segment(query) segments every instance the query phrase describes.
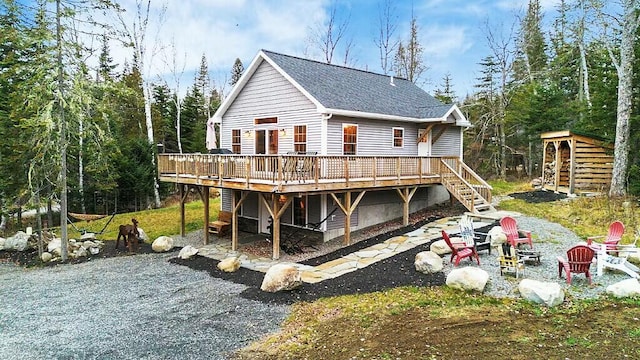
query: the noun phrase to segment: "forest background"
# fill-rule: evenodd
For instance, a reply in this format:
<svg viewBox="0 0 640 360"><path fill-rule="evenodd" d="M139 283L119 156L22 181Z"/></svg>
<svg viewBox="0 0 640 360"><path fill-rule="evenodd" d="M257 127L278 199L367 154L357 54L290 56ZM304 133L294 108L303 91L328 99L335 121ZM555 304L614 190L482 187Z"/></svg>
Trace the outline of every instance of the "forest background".
<svg viewBox="0 0 640 360"><path fill-rule="evenodd" d="M15 215L19 224L22 210L65 203L70 212L102 214L160 207L163 200L175 192L174 185L157 182L156 157L158 153L205 153L206 124L245 69L239 58L230 67L228 79L224 84L214 84L210 78L206 54L185 54L201 57L201 64L186 92L179 85L184 71L174 45L159 38L150 44L149 23L155 21L150 1L136 0L136 13L125 19L122 8L108 0L67 0L27 2L0 0L0 212L3 228L9 215ZM537 177L541 175L542 142L539 135L545 131L569 130L616 144L613 195L640 195L639 71L638 19L640 8L638 0L623 0L615 3L593 0L561 0L556 16L545 29L539 0L532 0L512 27L494 28L487 24L485 31L488 53L477 55L482 70L473 91L462 98L453 92L453 79L447 74L432 94L445 103L456 103L474 126L465 131L465 162L485 178ZM392 0L380 0L375 40L370 44L379 50L381 72L410 79L420 85L428 72L430 60L424 55L424 39L413 14L406 34L400 34ZM341 65L351 65L347 20L331 11L328 20L315 26L314 36L307 46L315 48L316 60ZM149 59L160 54L170 72L165 78L149 76ZM109 45L115 39L130 49L128 58L113 59ZM60 221L48 212L47 223L54 225ZM95 19L112 18L108 23Z"/></svg>

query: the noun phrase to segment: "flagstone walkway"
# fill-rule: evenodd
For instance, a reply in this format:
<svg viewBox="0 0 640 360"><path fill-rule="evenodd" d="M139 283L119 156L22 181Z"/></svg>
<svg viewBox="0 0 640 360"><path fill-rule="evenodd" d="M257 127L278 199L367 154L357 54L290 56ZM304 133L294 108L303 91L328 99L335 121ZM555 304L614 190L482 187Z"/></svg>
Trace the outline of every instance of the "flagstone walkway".
<svg viewBox="0 0 640 360"><path fill-rule="evenodd" d="M304 282L309 283L316 283L329 279L335 278L342 275L365 267L376 262L390 257L441 237L441 229L453 234L458 233L460 216L454 216L441 219L428 223L417 229L402 235L393 237L387 240L339 258L316 266L312 266L295 263L289 263L299 268ZM259 257L237 251L232 251L230 243L201 245L197 254L220 261L229 257L236 257L241 261L241 266L251 270L265 272L273 265L282 261ZM514 216L518 215L511 212L494 212L478 218L471 214L474 218L474 228L479 228L490 225L493 221L507 215Z"/></svg>

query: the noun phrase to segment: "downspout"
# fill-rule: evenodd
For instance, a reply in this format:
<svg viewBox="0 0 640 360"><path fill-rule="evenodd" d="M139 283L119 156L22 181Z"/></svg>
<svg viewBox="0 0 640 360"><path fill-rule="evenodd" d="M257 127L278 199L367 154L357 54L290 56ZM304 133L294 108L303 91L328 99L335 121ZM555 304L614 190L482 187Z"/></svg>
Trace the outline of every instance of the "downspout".
<svg viewBox="0 0 640 360"><path fill-rule="evenodd" d="M334 113L321 113L321 144L320 155L327 155L328 126L328 122L332 117ZM321 194L321 218L326 218L328 213L329 199L327 198L327 194ZM320 230L324 233L327 229L327 223L325 222L321 225ZM326 240L323 234L323 240L326 241Z"/></svg>

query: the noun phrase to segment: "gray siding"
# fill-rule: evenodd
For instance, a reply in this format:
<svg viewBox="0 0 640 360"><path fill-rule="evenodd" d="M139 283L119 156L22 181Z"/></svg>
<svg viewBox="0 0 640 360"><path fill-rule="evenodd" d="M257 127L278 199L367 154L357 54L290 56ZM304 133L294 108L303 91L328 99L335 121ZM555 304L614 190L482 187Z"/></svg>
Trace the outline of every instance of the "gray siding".
<svg viewBox="0 0 640 360"><path fill-rule="evenodd" d="M307 125L307 150L320 152L321 115L317 113L315 105L308 99L283 76L279 73L267 62L263 61L225 113L222 120L221 144L222 148L231 148L231 130L236 129L242 130L242 154L254 154L254 136L248 137L244 135L245 130L262 129L286 129L287 136L279 136L279 153L283 154L293 150L293 125ZM278 124L254 125L254 118L278 117Z"/></svg>
<svg viewBox="0 0 640 360"><path fill-rule="evenodd" d="M342 128L343 124L358 124L357 155L362 156L386 155L391 156L413 156L417 155L417 135L418 131L415 124L391 121L359 119L333 116L328 122L327 129L327 155L342 155ZM393 140L392 129L397 127L404 129L404 143L402 148L393 148Z"/></svg>
<svg viewBox="0 0 640 360"><path fill-rule="evenodd" d="M446 126L445 131L432 146L431 155L434 156L454 156L461 157L461 134L462 128L457 126L444 125L434 126L432 133L433 135L438 134L441 130L443 126Z"/></svg>

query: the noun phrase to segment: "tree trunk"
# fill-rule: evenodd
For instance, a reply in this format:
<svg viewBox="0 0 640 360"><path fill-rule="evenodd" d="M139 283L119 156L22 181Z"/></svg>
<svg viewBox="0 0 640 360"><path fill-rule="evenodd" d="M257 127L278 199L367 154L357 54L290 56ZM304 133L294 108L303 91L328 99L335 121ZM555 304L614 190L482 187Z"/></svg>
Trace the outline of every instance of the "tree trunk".
<svg viewBox="0 0 640 360"><path fill-rule="evenodd" d="M151 107L151 95L150 84L146 81L144 81L143 86L145 117L147 132L148 141L151 146L151 150L153 154L152 158L152 165L155 170L157 170L156 159L155 143L154 139L152 118ZM158 181L156 175L154 175L153 180L153 187L155 204L155 208L160 208L161 204L159 193L159 188Z"/></svg>
<svg viewBox="0 0 640 360"><path fill-rule="evenodd" d="M632 108L632 85L633 71L635 34L638 27L638 16L635 9L637 0L624 0L624 14L622 34L620 49L620 61L617 67L618 79L618 94L616 131L612 180L609 195L612 196L626 196L626 176L629 162L628 158L630 149L630 120Z"/></svg>

